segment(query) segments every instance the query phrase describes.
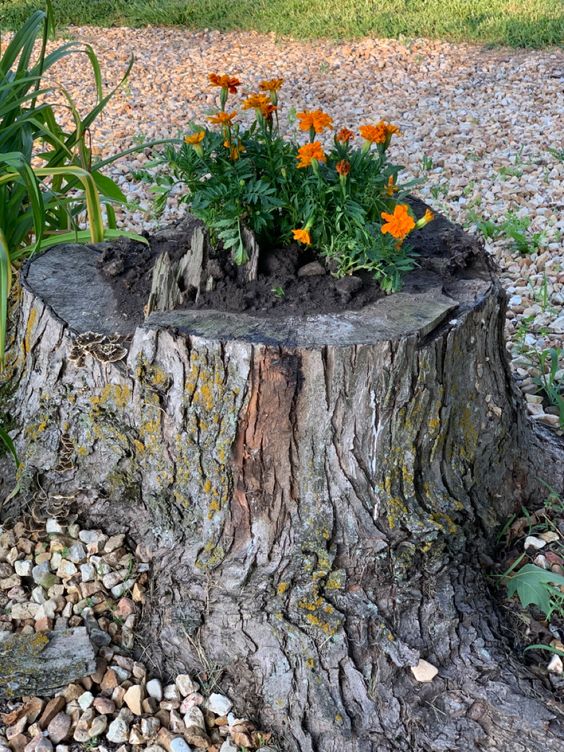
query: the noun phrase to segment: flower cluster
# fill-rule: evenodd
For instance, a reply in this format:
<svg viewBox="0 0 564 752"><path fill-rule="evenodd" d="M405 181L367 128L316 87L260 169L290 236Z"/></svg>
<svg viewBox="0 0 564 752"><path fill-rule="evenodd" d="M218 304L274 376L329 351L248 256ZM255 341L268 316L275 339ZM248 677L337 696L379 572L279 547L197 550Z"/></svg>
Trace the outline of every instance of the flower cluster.
<svg viewBox="0 0 564 752"><path fill-rule="evenodd" d="M283 138L280 131L279 95L284 83L282 77L262 80L254 91L243 92L239 104L232 105L230 97L237 95L243 87L240 79L229 74L210 73L209 84L219 89L219 108L207 118L211 127L195 126L185 138L185 147L168 153L168 161L177 177L187 185L186 201L238 263L245 263L247 256L242 238L242 227L252 230L261 246L294 241L303 246L310 246L322 256L331 260L331 271L341 276L363 270L371 271L386 292L398 289L403 274L415 265L412 251L406 241L412 232L425 226L434 217L429 210L417 219L408 198L409 184L398 184L399 168L388 162L387 152L393 137L401 135L399 126L383 120L361 124L357 132L347 127L336 128L332 116L321 109L305 109L296 113L297 138ZM249 123L246 113L252 113L254 120Z"/></svg>

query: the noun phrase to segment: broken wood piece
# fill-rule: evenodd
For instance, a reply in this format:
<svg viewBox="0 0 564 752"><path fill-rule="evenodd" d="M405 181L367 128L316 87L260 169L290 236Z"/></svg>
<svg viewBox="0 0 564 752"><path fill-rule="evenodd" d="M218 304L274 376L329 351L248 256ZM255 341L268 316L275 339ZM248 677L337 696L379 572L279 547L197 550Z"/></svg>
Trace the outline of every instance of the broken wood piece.
<svg viewBox="0 0 564 752"><path fill-rule="evenodd" d="M65 630L32 634L24 634L0 633L0 698L11 698L25 696L52 696L70 683L94 672L96 668L94 647L84 626Z"/></svg>

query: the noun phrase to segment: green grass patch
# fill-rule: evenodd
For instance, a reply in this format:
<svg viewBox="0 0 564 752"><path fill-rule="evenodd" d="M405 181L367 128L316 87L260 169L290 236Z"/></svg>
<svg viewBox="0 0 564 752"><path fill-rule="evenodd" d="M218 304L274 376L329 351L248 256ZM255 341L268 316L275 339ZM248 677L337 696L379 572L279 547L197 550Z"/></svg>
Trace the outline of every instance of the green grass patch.
<svg viewBox="0 0 564 752"><path fill-rule="evenodd" d="M553 0L342 0L337 5L320 0L53 0L58 24L113 26L124 25L138 27L146 25L183 26L192 29L212 28L222 30L253 30L291 36L297 38L351 38L365 36L394 38L403 37L424 37L518 47L536 48L561 44L564 38L564 16L561 2ZM2 28L15 28L27 18L31 11L43 5L41 0L0 0L0 24Z"/></svg>

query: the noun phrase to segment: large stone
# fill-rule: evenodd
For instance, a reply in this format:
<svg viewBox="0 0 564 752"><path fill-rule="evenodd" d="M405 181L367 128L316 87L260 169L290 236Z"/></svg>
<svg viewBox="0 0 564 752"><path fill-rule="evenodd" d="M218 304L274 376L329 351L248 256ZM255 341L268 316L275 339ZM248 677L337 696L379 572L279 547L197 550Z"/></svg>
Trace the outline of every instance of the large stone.
<svg viewBox="0 0 564 752"><path fill-rule="evenodd" d="M163 691L162 684L160 680L155 678L147 682L146 686L146 690L149 697L153 698L159 702L163 699Z"/></svg>
<svg viewBox="0 0 564 752"><path fill-rule="evenodd" d="M190 694L198 691L199 687L198 683L193 680L190 675L186 674L179 674L176 678L175 683L182 697L183 698Z"/></svg>
<svg viewBox="0 0 564 752"><path fill-rule="evenodd" d="M64 712L58 712L48 724L47 729L48 736L55 745L65 740L69 734L71 726L71 717Z"/></svg>
<svg viewBox="0 0 564 752"><path fill-rule="evenodd" d="M129 725L123 718L119 716L111 722L107 730L106 735L107 740L116 744L126 743L129 738Z"/></svg>
<svg viewBox="0 0 564 752"><path fill-rule="evenodd" d="M170 752L192 752L192 747L188 745L188 743L181 737L179 736L172 739L170 743Z"/></svg>
<svg viewBox="0 0 564 752"><path fill-rule="evenodd" d="M132 685L126 692L124 696L124 701L131 711L136 715L142 715L143 713L142 703L144 698L144 688L140 685Z"/></svg>
<svg viewBox="0 0 564 752"><path fill-rule="evenodd" d="M216 693L212 693L205 704L208 710L220 716L226 716L234 705L226 696Z"/></svg>

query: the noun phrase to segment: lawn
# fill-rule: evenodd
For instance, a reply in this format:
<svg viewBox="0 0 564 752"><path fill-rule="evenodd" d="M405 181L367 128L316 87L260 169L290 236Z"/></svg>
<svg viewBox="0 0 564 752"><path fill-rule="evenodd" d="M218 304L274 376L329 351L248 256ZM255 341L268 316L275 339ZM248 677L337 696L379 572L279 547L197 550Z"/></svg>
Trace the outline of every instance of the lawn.
<svg viewBox="0 0 564 752"><path fill-rule="evenodd" d="M425 37L519 47L540 47L562 43L564 36L564 17L561 0L343 0L336 6L323 0L176 0L53 0L59 24L114 26L177 25L194 29L209 28L224 30L253 30L303 38L325 37L342 38L364 36L391 37ZM0 23L3 28L12 28L22 23L31 11L43 5L40 0L0 0Z"/></svg>

